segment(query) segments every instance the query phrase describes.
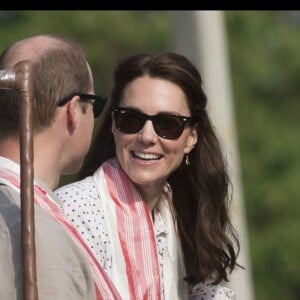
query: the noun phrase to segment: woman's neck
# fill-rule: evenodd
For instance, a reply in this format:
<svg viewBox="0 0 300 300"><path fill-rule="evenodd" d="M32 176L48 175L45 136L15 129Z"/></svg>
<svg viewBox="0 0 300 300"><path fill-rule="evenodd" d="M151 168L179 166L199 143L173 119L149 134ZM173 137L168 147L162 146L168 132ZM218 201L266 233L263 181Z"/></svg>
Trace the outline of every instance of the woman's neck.
<svg viewBox="0 0 300 300"><path fill-rule="evenodd" d="M137 186L137 188L139 191L143 200L144 200L150 212L152 212L152 211L161 198L162 197L163 187L164 186L162 186L155 188L151 187Z"/></svg>

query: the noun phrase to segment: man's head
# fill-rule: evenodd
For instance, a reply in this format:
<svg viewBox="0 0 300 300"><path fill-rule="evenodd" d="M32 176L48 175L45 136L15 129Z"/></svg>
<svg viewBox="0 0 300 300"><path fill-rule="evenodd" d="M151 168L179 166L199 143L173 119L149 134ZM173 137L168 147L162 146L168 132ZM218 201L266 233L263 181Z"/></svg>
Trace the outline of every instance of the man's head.
<svg viewBox="0 0 300 300"><path fill-rule="evenodd" d="M24 39L15 43L6 49L0 57L0 69L11 69L18 61L27 60L34 62L35 66L34 94L33 105L33 126L35 133L51 125L54 119L56 108L56 103L61 99L73 93L85 93L93 91L93 83L91 73L83 51L79 45L72 41L64 38L47 35L41 35ZM4 138L8 136L18 134L18 98L16 92L12 90L0 90L0 139Z"/></svg>
<svg viewBox="0 0 300 300"><path fill-rule="evenodd" d="M93 80L91 71L82 48L72 40L52 35L38 35L21 40L8 47L0 56L0 70L10 69L17 63L24 60L32 61L34 66L33 115L33 123L35 154L35 161L42 160L41 154L56 157L56 161L58 173L65 174L77 172L90 145L94 123L92 104L93 100L82 99L76 94L94 94ZM13 90L8 89L0 90L0 145L12 139L17 140L19 133L19 101L17 93ZM62 106L58 106L59 101L71 95L75 95Z"/></svg>

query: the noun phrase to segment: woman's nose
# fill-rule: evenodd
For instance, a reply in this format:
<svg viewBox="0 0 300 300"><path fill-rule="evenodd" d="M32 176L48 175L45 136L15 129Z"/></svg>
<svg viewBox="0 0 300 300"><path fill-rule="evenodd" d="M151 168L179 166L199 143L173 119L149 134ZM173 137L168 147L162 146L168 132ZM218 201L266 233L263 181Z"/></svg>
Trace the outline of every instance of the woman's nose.
<svg viewBox="0 0 300 300"><path fill-rule="evenodd" d="M144 125L142 129L139 131L138 136L138 140L145 143L152 143L156 141L157 137L157 135L154 129L153 124L151 120L147 120Z"/></svg>

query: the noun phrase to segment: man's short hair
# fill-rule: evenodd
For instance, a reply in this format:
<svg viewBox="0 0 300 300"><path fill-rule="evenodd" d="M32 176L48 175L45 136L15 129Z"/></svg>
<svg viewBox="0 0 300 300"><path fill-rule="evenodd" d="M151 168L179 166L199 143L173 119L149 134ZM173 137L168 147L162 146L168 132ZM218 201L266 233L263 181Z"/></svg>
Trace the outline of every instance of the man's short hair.
<svg viewBox="0 0 300 300"><path fill-rule="evenodd" d="M4 51L0 57L0 69L8 69L13 67L17 62L28 59L33 61L35 73L34 76L33 119L33 128L35 132L42 130L51 125L54 120L56 108L56 103L61 99L73 93L84 93L89 91L92 87L92 81L91 76L84 52L78 44L70 39L57 36L47 35L43 35L42 38L46 38L48 47L44 46L42 51L37 50L36 54L28 53L28 46L32 38L22 40L13 44ZM0 139L13 135L18 134L19 126L19 100L16 91L8 89L0 89Z"/></svg>

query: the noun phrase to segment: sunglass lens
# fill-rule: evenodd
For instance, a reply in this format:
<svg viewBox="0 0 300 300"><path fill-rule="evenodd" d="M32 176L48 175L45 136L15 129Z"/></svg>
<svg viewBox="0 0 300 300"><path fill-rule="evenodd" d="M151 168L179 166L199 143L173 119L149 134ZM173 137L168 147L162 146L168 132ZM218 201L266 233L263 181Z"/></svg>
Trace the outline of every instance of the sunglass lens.
<svg viewBox="0 0 300 300"><path fill-rule="evenodd" d="M180 119L175 116L158 115L155 117L154 126L157 133L157 134L164 138L171 139L176 139L181 135L184 128L185 123Z"/></svg>
<svg viewBox="0 0 300 300"><path fill-rule="evenodd" d="M94 117L96 118L100 115L103 110L105 103L104 101L95 101L93 104L93 109Z"/></svg>
<svg viewBox="0 0 300 300"><path fill-rule="evenodd" d="M145 122L145 120L138 113L131 111L127 111L123 110L125 111L115 111L114 115L115 117L116 126L120 131L131 134L136 133L142 128Z"/></svg>

